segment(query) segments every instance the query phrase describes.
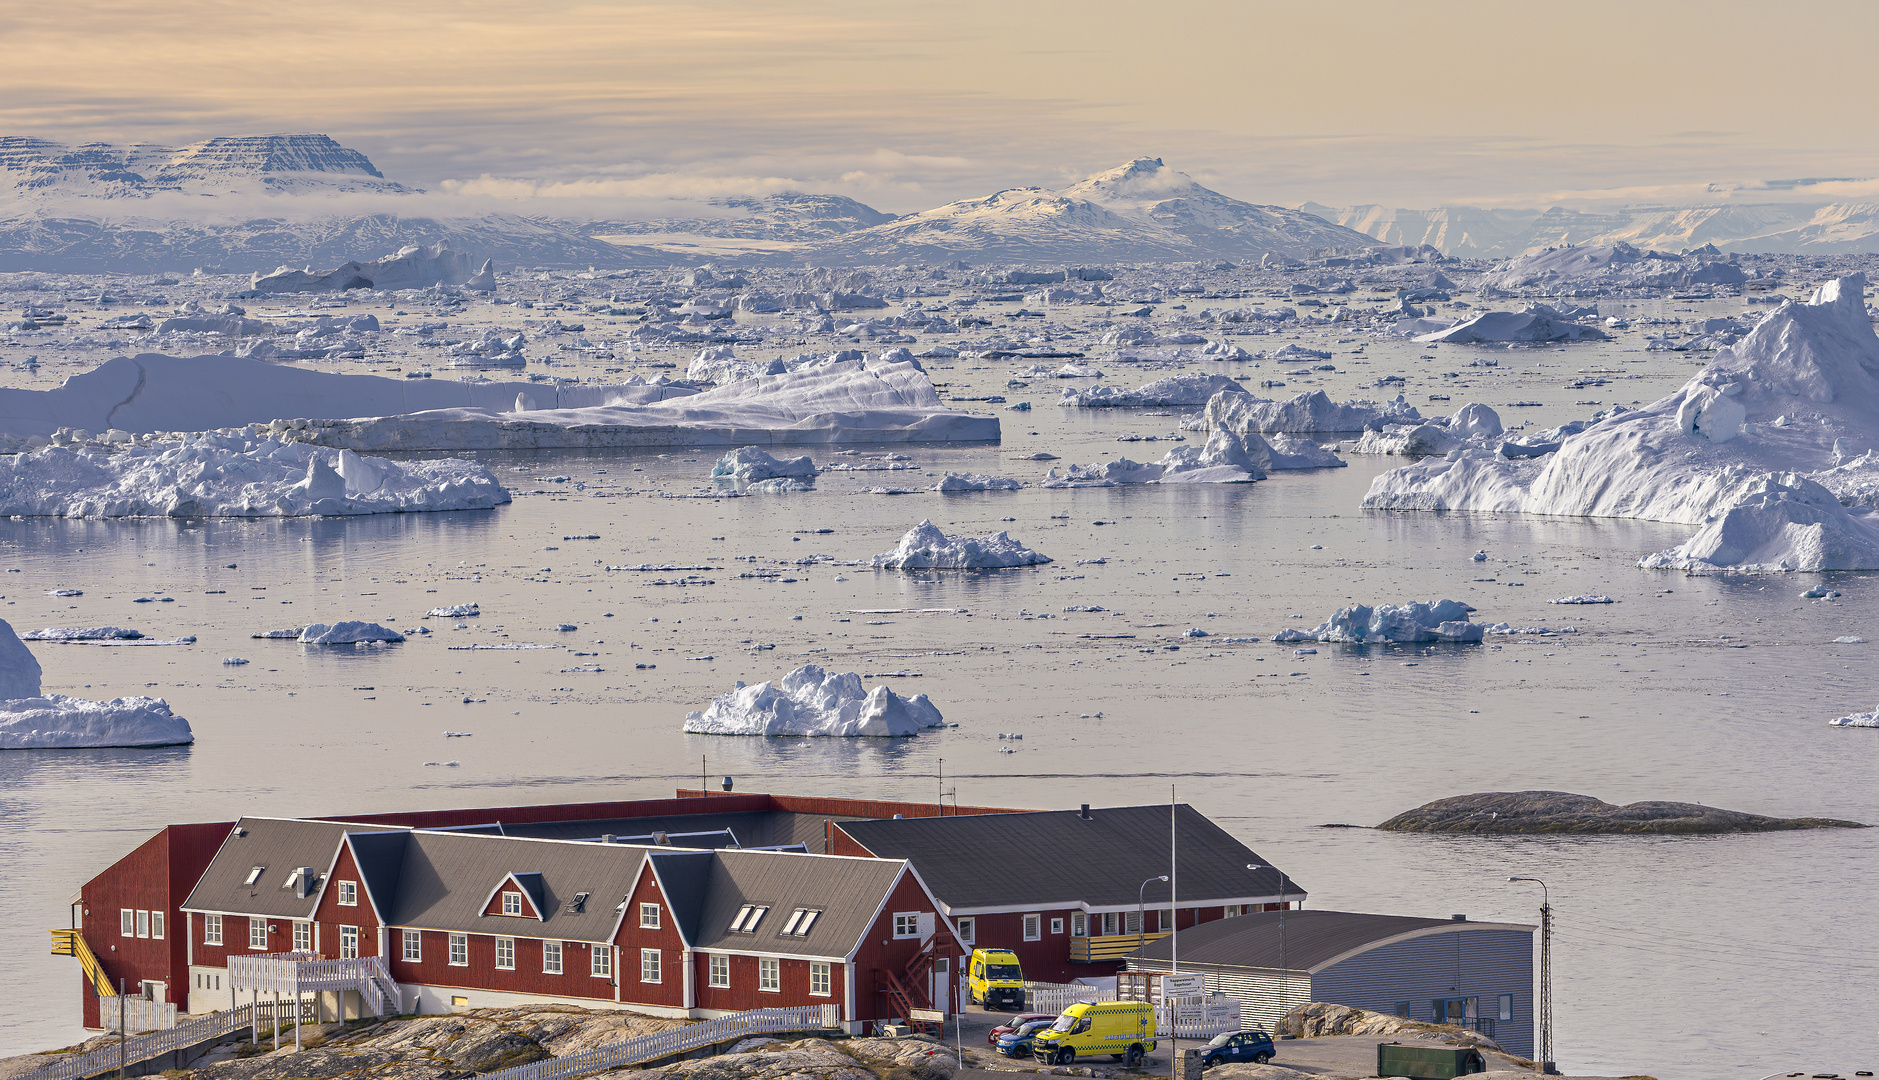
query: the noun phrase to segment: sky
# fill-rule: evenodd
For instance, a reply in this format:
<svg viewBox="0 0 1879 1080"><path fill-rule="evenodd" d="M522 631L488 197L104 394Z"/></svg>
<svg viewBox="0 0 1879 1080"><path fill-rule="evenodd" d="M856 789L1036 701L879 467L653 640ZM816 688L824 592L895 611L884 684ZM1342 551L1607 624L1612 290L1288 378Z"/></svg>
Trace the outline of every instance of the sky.
<svg viewBox="0 0 1879 1080"><path fill-rule="evenodd" d="M1879 30L1879 3L1827 0L1785 5L1719 0L1369 2L954 0L936 3L725 0L679 4L560 0L323 0L318 5L271 0L78 0L0 5L0 133L66 141L186 143L210 136L317 130L366 153L389 178L439 191L499 198L580 200L590 205L797 189L843 193L897 214L1019 185L1057 186L1139 156L1156 156L1222 192L1258 203L1403 206L1715 201L1710 186L1799 177L1879 178L1879 111L1862 105L1876 78L1867 53Z"/></svg>

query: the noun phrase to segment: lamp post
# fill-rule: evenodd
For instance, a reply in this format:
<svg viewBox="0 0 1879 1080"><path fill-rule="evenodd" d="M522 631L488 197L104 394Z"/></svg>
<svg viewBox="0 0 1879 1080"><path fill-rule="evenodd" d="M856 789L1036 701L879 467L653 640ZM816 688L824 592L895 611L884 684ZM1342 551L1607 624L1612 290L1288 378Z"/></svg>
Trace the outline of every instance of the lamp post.
<svg viewBox="0 0 1879 1080"><path fill-rule="evenodd" d="M1161 875L1145 879L1138 888L1138 953L1145 945L1145 909L1143 896L1146 884L1157 881L1166 882L1170 880L1168 875Z"/></svg>
<svg viewBox="0 0 1879 1080"><path fill-rule="evenodd" d="M1538 1055L1544 1074L1557 1074L1553 1049L1552 984L1550 952L1551 948L1552 910L1550 906L1550 895L1545 882L1536 877L1526 876L1509 877L1509 882L1522 882L1540 884L1543 892L1542 914L1542 947L1538 1019Z"/></svg>
<svg viewBox="0 0 1879 1080"><path fill-rule="evenodd" d="M1290 905L1286 898L1287 890L1287 880L1283 871L1275 866L1253 863L1246 866L1249 871L1256 871L1262 869L1272 869L1280 875L1280 890L1281 908L1279 924L1281 931L1281 969L1287 969L1287 944L1285 922L1285 914Z"/></svg>

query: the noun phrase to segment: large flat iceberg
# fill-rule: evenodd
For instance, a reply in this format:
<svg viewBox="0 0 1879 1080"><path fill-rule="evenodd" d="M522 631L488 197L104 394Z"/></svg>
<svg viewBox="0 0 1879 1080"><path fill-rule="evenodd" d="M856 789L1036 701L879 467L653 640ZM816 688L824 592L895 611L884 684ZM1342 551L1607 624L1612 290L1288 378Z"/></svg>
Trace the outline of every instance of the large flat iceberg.
<svg viewBox="0 0 1879 1080"><path fill-rule="evenodd" d="M1879 569L1879 517L1874 511L1879 463L1879 343L1864 308L1864 276L1854 274L1823 285L1807 303L1785 302L1736 345L1718 350L1712 362L1674 394L1564 437L1554 453L1516 459L1484 449L1465 448L1379 476L1364 499L1365 507L1407 510L1452 510L1647 519L1698 526L1689 542L1642 560L1652 568L1796 570Z"/></svg>
<svg viewBox="0 0 1879 1080"><path fill-rule="evenodd" d="M1325 622L1310 630L1286 629L1272 636L1275 642L1312 641L1357 644L1373 643L1480 642L1485 628L1467 619L1474 609L1458 601L1443 600L1435 603L1412 602L1400 605L1355 605L1339 609Z"/></svg>
<svg viewBox="0 0 1879 1080"><path fill-rule="evenodd" d="M683 731L702 734L780 736L905 737L945 725L940 712L924 694L901 696L882 684L865 691L860 674L825 672L820 666L808 665L792 671L779 680L747 686L740 681L732 691L716 696L705 710L688 713Z"/></svg>
<svg viewBox="0 0 1879 1080"><path fill-rule="evenodd" d="M179 745L194 742L188 721L171 713L166 702L159 698L133 697L96 701L42 693L40 664L8 623L0 619L0 749L55 749L97 747L145 747Z"/></svg>
<svg viewBox="0 0 1879 1080"><path fill-rule="evenodd" d="M1084 389L1065 389L1059 402L1063 406L1087 407L1160 407L1205 405L1216 393L1229 392L1244 394L1246 389L1232 378L1219 374L1182 373L1151 382L1131 391L1118 387L1098 385Z"/></svg>

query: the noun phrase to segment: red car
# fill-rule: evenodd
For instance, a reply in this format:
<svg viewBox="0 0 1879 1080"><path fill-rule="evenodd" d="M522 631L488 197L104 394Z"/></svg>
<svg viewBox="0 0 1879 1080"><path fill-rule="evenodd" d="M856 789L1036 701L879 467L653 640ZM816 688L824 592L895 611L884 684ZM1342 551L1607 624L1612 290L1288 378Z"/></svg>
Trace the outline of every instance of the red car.
<svg viewBox="0 0 1879 1080"><path fill-rule="evenodd" d="M1051 1020L1056 1018L1056 1014L1028 1013L1023 1013L992 1029L987 1038L988 1044L995 1045L1000 1037L1014 1032L1027 1023L1040 1020Z"/></svg>

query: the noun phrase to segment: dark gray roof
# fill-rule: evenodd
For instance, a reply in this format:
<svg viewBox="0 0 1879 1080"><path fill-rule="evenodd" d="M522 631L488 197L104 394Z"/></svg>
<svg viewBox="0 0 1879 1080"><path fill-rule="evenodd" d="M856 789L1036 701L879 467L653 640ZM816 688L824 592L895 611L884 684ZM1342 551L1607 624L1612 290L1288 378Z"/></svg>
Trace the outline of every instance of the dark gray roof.
<svg viewBox="0 0 1879 1080"><path fill-rule="evenodd" d="M854 820L838 826L878 857L910 860L941 903L953 913L1084 906L1096 909L1134 908L1142 881L1169 873L1170 813L1167 804L1093 809L1087 821L1076 810L925 818ZM1247 863L1266 864L1264 859L1190 806L1181 803L1175 810L1178 829L1178 902L1182 907L1279 899L1281 879L1275 870L1246 871ZM1166 906L1169 885L1151 881L1143 894L1150 906ZM1303 899L1304 888L1287 876L1286 896ZM1026 852L1059 853L1045 858L1021 857Z"/></svg>
<svg viewBox="0 0 1879 1080"><path fill-rule="evenodd" d="M700 847L765 847L802 843L814 854L825 851L825 820L845 820L836 816L777 811L755 811L524 823L503 823L505 835L554 839L596 839L608 833L620 838L648 836L654 832L674 834L673 845ZM701 838L689 841L675 834L698 834L729 830L736 837L737 845Z"/></svg>
<svg viewBox="0 0 1879 1080"><path fill-rule="evenodd" d="M690 945L697 941L701 917L714 859L710 852L657 852L650 856L656 877L671 906L675 923L685 941Z"/></svg>
<svg viewBox="0 0 1879 1080"><path fill-rule="evenodd" d="M404 830L378 832L364 831L349 832L347 836L368 898L380 922L385 924L391 911L408 836Z"/></svg>
<svg viewBox="0 0 1879 1080"><path fill-rule="evenodd" d="M402 927L487 934L503 932L503 925L514 925L517 935L597 942L609 940L621 917L617 908L631 891L649 850L638 846L553 842L475 834L414 831L409 835L394 898L389 902L388 924ZM542 919L482 915L484 905L499 883L510 874L540 874ZM580 910L571 910L571 901L581 892L589 894Z"/></svg>
<svg viewBox="0 0 1879 1080"><path fill-rule="evenodd" d="M847 957L858 946L906 866L899 860L815 856L772 852L716 851L713 856L693 947L836 958ZM795 907L817 908L822 912L806 938L780 935ZM771 907L754 934L731 932L729 926L741 907L753 903Z"/></svg>
<svg viewBox="0 0 1879 1080"><path fill-rule="evenodd" d="M237 822L182 906L186 910L238 913L293 919L309 919L318 903L317 889L303 898L286 885L296 868L309 866L322 877L328 873L346 833L376 828L334 822L244 817ZM264 868L252 886L245 883L255 867Z"/></svg>
<svg viewBox="0 0 1879 1080"><path fill-rule="evenodd" d="M1313 971L1354 951L1361 951L1418 930L1436 933L1488 930L1533 930L1527 925L1318 910L1285 912L1282 934L1280 912L1268 912L1210 921L1177 933L1180 966L1280 969L1283 952L1284 970ZM1165 938L1151 943L1130 958L1151 970L1166 968L1176 940Z"/></svg>

